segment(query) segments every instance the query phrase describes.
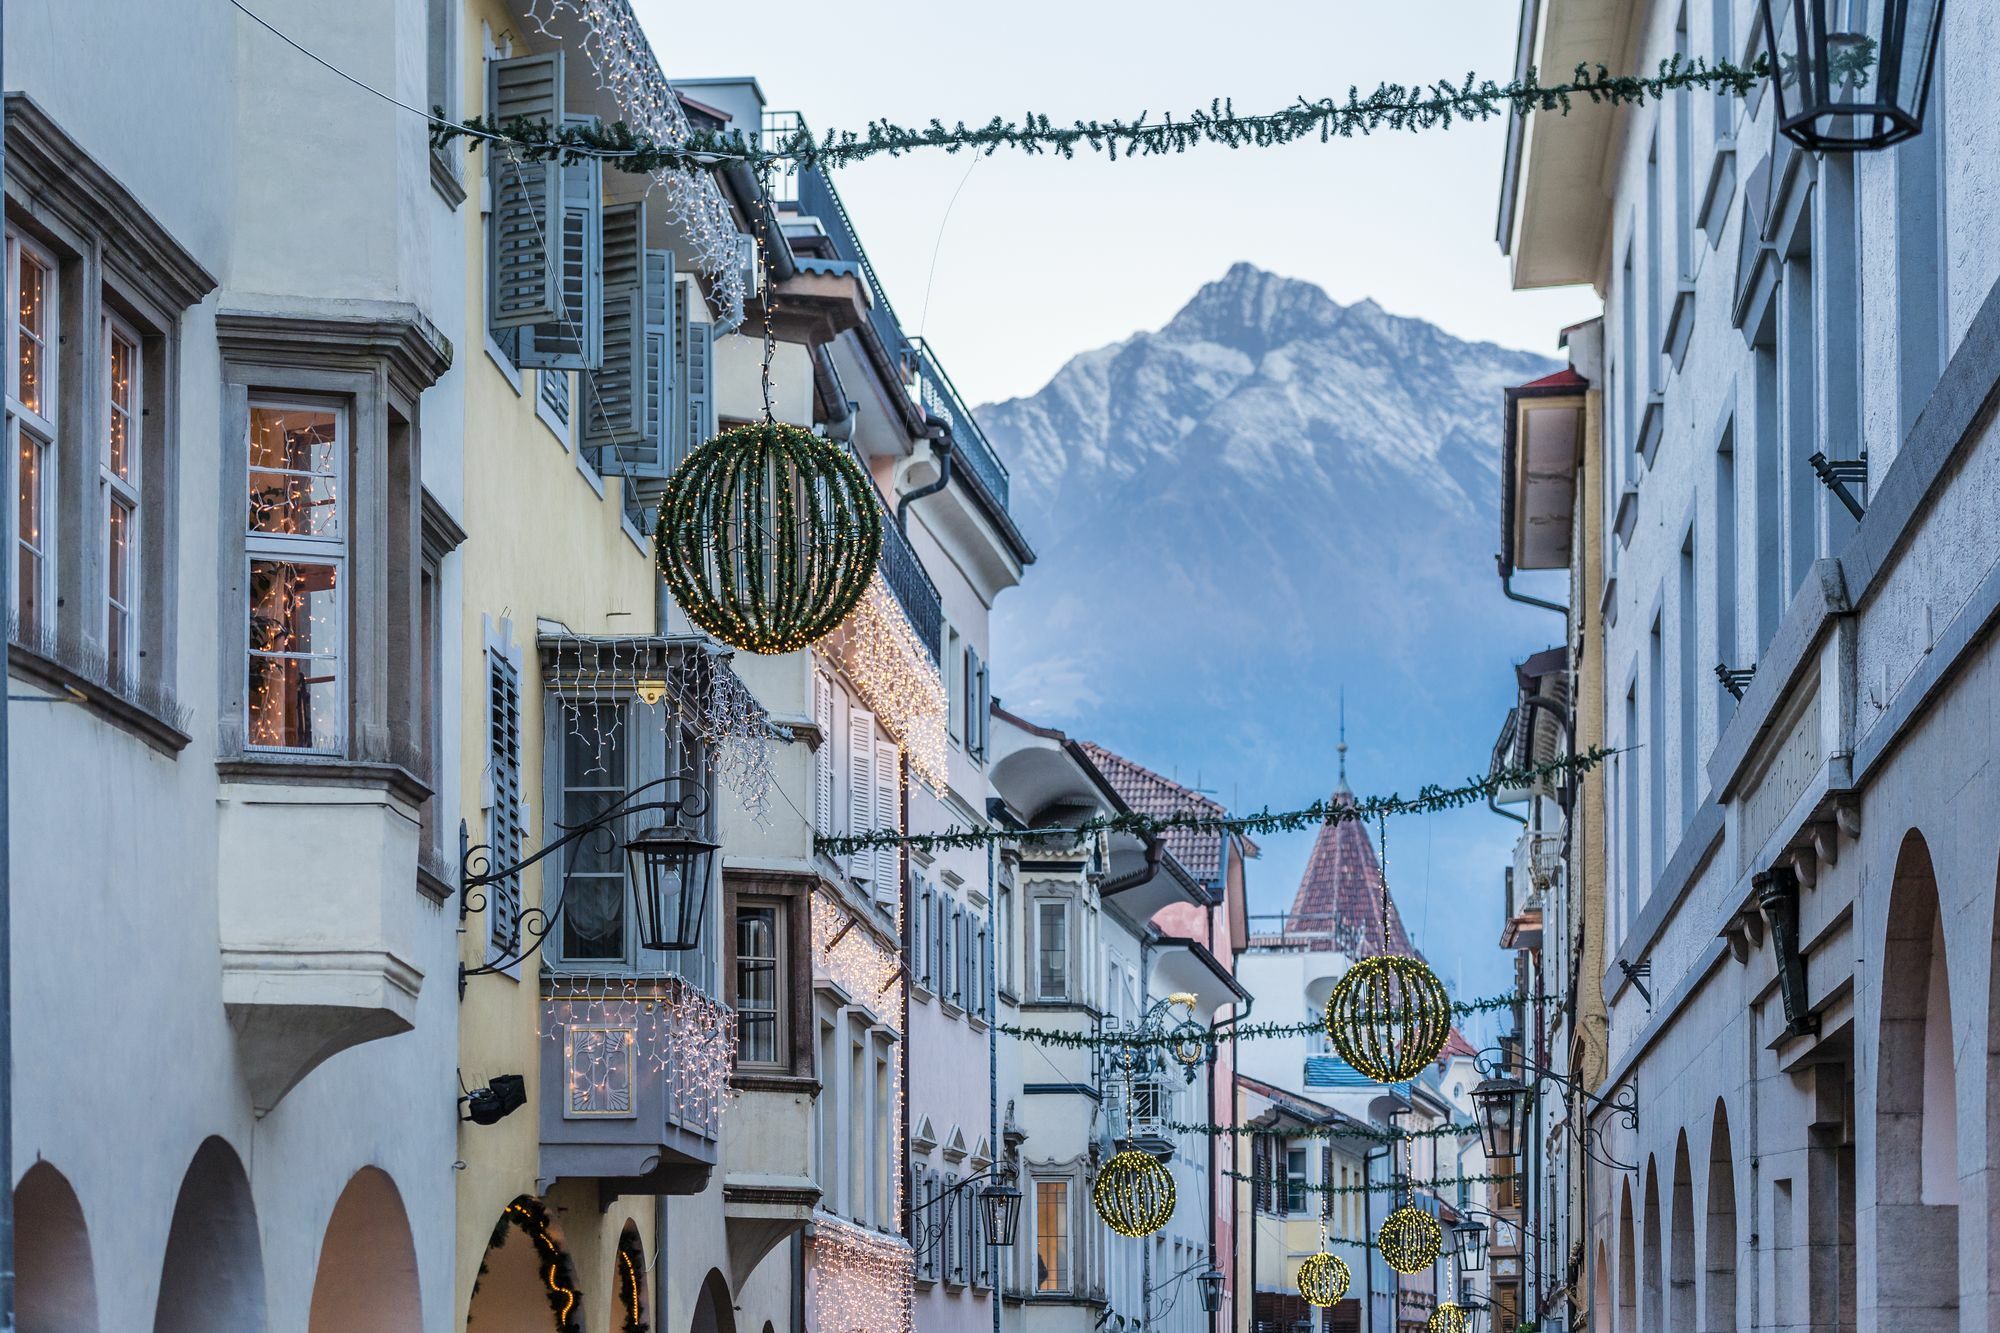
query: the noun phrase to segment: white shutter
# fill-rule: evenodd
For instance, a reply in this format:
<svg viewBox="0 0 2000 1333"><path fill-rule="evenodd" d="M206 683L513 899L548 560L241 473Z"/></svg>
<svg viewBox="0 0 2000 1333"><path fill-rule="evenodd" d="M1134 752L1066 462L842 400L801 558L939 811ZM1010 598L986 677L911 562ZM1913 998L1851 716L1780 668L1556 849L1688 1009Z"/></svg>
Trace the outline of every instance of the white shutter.
<svg viewBox="0 0 2000 1333"><path fill-rule="evenodd" d="M902 831L899 752L894 742L878 739L875 743L874 777L875 781L875 816L878 828ZM896 844L883 844L876 848L875 891L877 902L894 911L900 889L901 847Z"/></svg>
<svg viewBox="0 0 2000 1333"><path fill-rule="evenodd" d="M602 243L602 162L594 156L561 166L559 235L548 242L547 264L559 297L555 317L522 327L514 360L521 366L583 370L601 363L604 286ZM596 117L565 116L563 124L596 126Z"/></svg>
<svg viewBox="0 0 2000 1333"><path fill-rule="evenodd" d="M503 145L489 149L488 165L493 199L491 249L488 259L488 322L495 329L513 329L556 318L560 308L546 246L561 244L561 166L552 162L527 162L510 155ZM517 118L552 124L560 119L564 103L564 56L560 48L547 53L488 62L486 107L489 116L505 121Z"/></svg>
<svg viewBox="0 0 2000 1333"><path fill-rule="evenodd" d="M620 472L618 450L639 443L643 432L642 376L644 363L644 258L645 207L643 201L604 208L602 224L603 283L601 361L597 369L588 372L582 438L601 472Z"/></svg>
<svg viewBox="0 0 2000 1333"><path fill-rule="evenodd" d="M814 671L814 721L820 732L820 742L814 757L814 827L816 834L829 835L833 832L834 820L835 760L833 726L833 688L831 678L823 671Z"/></svg>
<svg viewBox="0 0 2000 1333"><path fill-rule="evenodd" d="M875 812L875 756L874 723L872 712L851 705L848 713L847 820L849 833L860 836L877 828ZM873 879L876 874L874 848L864 848L851 855L847 873L855 877Z"/></svg>

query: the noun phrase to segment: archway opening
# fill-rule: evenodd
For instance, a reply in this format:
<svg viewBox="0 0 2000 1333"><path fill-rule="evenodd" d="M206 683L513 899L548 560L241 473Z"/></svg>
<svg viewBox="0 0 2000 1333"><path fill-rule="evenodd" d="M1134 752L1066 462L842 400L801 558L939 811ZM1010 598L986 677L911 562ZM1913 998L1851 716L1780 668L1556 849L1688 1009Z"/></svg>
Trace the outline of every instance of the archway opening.
<svg viewBox="0 0 2000 1333"><path fill-rule="evenodd" d="M1605 1245L1601 1239L1595 1248L1591 1328L1611 1329L1614 1316L1612 1300L1610 1259Z"/></svg>
<svg viewBox="0 0 2000 1333"><path fill-rule="evenodd" d="M98 1326L93 1267L88 1231L80 1204L67 1179L48 1162L37 1162L26 1171L14 1192L16 1252L15 1324L20 1333L96 1333Z"/></svg>
<svg viewBox="0 0 2000 1333"><path fill-rule="evenodd" d="M322 1244L309 1315L309 1333L421 1333L422 1315L416 1256L407 1215L394 1181L378 1168L365 1167L352 1177L332 1210Z"/></svg>
<svg viewBox="0 0 2000 1333"><path fill-rule="evenodd" d="M1662 1240L1663 1232L1657 1167L1656 1160L1649 1156L1646 1166L1643 1211L1642 1327L1649 1333L1663 1328L1663 1263Z"/></svg>
<svg viewBox="0 0 2000 1333"><path fill-rule="evenodd" d="M1736 1210L1733 1159L1726 1106L1719 1098L1714 1111L1706 1186L1705 1289L1703 1333L1729 1333L1736 1327Z"/></svg>
<svg viewBox="0 0 2000 1333"><path fill-rule="evenodd" d="M1630 1182L1628 1178L1622 1185L1618 1237L1618 1313L1617 1328L1620 1333L1634 1333L1637 1327L1637 1265L1636 1242L1633 1220Z"/></svg>
<svg viewBox="0 0 2000 1333"><path fill-rule="evenodd" d="M203 1141L187 1169L177 1198L164 1255L154 1326L155 1333L206 1333L223 1328L253 1333L264 1328L266 1316L261 1247L249 1182L236 1152L218 1136Z"/></svg>
<svg viewBox="0 0 2000 1333"><path fill-rule="evenodd" d="M582 1333L583 1306L580 1285L557 1223L539 1199L523 1194L507 1206L496 1223L470 1301L466 1326L469 1333Z"/></svg>
<svg viewBox="0 0 2000 1333"><path fill-rule="evenodd" d="M727 1282L718 1271L711 1270L703 1284L690 1327L690 1333L736 1333L733 1303Z"/></svg>
<svg viewBox="0 0 2000 1333"><path fill-rule="evenodd" d="M1959 1289L1957 1115L1947 952L1933 867L1923 835L1913 830L1903 840L1892 884L1882 953L1879 1052L1876 1092L1876 1302L1883 1326L1907 1333L1956 1328Z"/></svg>
<svg viewBox="0 0 2000 1333"><path fill-rule="evenodd" d="M649 1328L647 1316L646 1285L647 1265L643 1245L635 1222L628 1219L622 1229L614 1259L613 1289L614 1297L613 1314L617 1333L638 1333Z"/></svg>
<svg viewBox="0 0 2000 1333"><path fill-rule="evenodd" d="M1669 1249L1668 1328L1680 1330L1696 1329L1696 1258L1691 1164L1686 1134L1683 1130L1677 1139L1672 1186Z"/></svg>

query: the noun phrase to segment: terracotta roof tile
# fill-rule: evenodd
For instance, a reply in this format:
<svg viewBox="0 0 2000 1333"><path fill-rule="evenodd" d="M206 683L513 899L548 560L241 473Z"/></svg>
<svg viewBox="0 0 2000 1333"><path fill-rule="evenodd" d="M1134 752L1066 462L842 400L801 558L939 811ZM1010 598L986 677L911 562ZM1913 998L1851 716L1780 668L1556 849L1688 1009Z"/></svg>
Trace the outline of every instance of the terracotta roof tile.
<svg viewBox="0 0 2000 1333"><path fill-rule="evenodd" d="M1079 743L1122 800L1137 813L1156 816L1188 812L1217 816L1227 815L1226 808L1210 798L1154 772L1099 745L1087 741ZM1163 836L1167 850L1195 879L1212 885L1221 877L1223 835L1175 828Z"/></svg>
<svg viewBox="0 0 2000 1333"><path fill-rule="evenodd" d="M1345 819L1321 827L1291 909L1287 930L1310 933L1323 932L1333 937L1337 946L1361 956L1390 952L1418 957L1392 896L1389 900L1389 947L1384 950L1383 877L1366 825L1360 820ZM1352 801L1343 783L1333 799Z"/></svg>

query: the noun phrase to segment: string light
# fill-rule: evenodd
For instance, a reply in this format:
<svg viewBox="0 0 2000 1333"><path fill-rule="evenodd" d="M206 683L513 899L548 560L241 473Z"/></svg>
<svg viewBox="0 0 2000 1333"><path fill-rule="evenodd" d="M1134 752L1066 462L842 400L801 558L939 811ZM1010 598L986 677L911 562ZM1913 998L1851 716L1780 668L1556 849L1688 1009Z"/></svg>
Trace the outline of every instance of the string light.
<svg viewBox="0 0 2000 1333"><path fill-rule="evenodd" d="M823 645L908 761L911 773L935 792L947 787L946 761L948 696L936 666L878 571L846 623Z"/></svg>
<svg viewBox="0 0 2000 1333"><path fill-rule="evenodd" d="M628 1231L621 1239L617 1254L618 1294L623 1320L621 1333L649 1333L649 1324L643 1317L644 1305L643 1288L639 1275L641 1255L635 1258L637 1239Z"/></svg>
<svg viewBox="0 0 2000 1333"><path fill-rule="evenodd" d="M820 1211L814 1217L811 1256L811 1326L829 1333L910 1333L912 1322L911 1295L914 1276L914 1254L905 1240L870 1232Z"/></svg>
<svg viewBox="0 0 2000 1333"><path fill-rule="evenodd" d="M1325 1029L1344 1061L1373 1081L1386 1084L1412 1080L1437 1059L1450 1035L1452 1006L1442 983L1422 960L1402 955L1381 955L1357 961L1336 983L1325 1005Z"/></svg>
<svg viewBox="0 0 2000 1333"><path fill-rule="evenodd" d="M571 1106L629 1111L631 1089L621 1081L633 1073L665 1079L668 1106L678 1121L714 1132L733 1096L731 1083L736 1045L736 1016L730 1007L710 998L684 978L575 977L546 979L541 1036L550 1042L565 1043L566 1095Z"/></svg>
<svg viewBox="0 0 2000 1333"><path fill-rule="evenodd" d="M1007 1024L1000 1025L1001 1033L1050 1047L1075 1048L1174 1048L1178 1058L1183 1046L1198 1043L1205 1048L1233 1039L1279 1039L1324 1033L1324 1018L1293 1023L1256 1023L1218 1029L1181 1024L1166 1033L1108 1029L1100 1032L1082 1032ZM1504 994L1448 1003L1449 1014L1460 1017L1521 1007L1560 1004L1560 996Z"/></svg>
<svg viewBox="0 0 2000 1333"><path fill-rule="evenodd" d="M1427 1333L1468 1333L1470 1322L1468 1311L1454 1302L1444 1302L1437 1306L1427 1321Z"/></svg>
<svg viewBox="0 0 2000 1333"><path fill-rule="evenodd" d="M815 967L854 998L882 1015L901 1014L900 984L903 968L899 952L884 945L872 930L840 904L831 893L822 888L814 893L811 916Z"/></svg>
<svg viewBox="0 0 2000 1333"><path fill-rule="evenodd" d="M876 570L882 543L880 508L869 479L845 446L788 423L762 422L730 427L695 449L674 469L661 500L656 535L656 561L673 595L693 622L731 646L760 654L784 654L804 648L834 630L856 607Z"/></svg>
<svg viewBox="0 0 2000 1333"><path fill-rule="evenodd" d="M1397 1272L1407 1276L1432 1267L1442 1250L1442 1233L1439 1223L1430 1213L1407 1202L1394 1210L1384 1220L1377 1234L1377 1244L1387 1263Z"/></svg>
<svg viewBox="0 0 2000 1333"><path fill-rule="evenodd" d="M1351 1272L1344 1260L1322 1249L1304 1260L1298 1273L1297 1288L1300 1295L1308 1304L1318 1307L1330 1307L1339 1303L1345 1296L1351 1284ZM1320 1243L1325 1244L1326 1238L1323 1234Z"/></svg>
<svg viewBox="0 0 2000 1333"><path fill-rule="evenodd" d="M542 35L556 39L547 25L562 14L574 15L586 29L580 46L590 60L599 88L609 93L619 107L623 123L663 146L693 143L694 133L638 21L626 0L529 0L528 18ZM737 262L737 230L729 207L708 171L695 162L646 167L656 188L648 194L648 211L679 227L691 247L696 268L709 280L708 290L726 328L742 322L745 296Z"/></svg>
<svg viewBox="0 0 2000 1333"><path fill-rule="evenodd" d="M1163 1228L1175 1213L1176 1188L1172 1173L1151 1153L1129 1148L1114 1155L1101 1169L1093 1189L1093 1203L1100 1218L1117 1234L1130 1238L1145 1237Z"/></svg>
<svg viewBox="0 0 2000 1333"><path fill-rule="evenodd" d="M504 1209L489 1240L489 1251L504 1247L509 1227L519 1229L536 1250L541 1278L554 1320L554 1333L583 1333L581 1322L574 1317L580 1298L580 1289L570 1257L550 1232L550 1217L541 1201L523 1195ZM479 1284L475 1281L475 1295Z"/></svg>

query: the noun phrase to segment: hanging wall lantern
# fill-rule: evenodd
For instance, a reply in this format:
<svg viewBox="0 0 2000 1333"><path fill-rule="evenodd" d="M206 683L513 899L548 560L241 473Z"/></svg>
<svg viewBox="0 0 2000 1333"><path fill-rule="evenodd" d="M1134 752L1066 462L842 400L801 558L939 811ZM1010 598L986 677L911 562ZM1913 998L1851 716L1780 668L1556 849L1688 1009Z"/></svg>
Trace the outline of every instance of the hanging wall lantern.
<svg viewBox="0 0 2000 1333"><path fill-rule="evenodd" d="M1212 1266L1195 1277L1201 1308L1204 1313L1214 1314L1220 1311L1224 1282L1224 1274Z"/></svg>
<svg viewBox="0 0 2000 1333"><path fill-rule="evenodd" d="M1931 84L1944 0L1762 0L1766 42L1771 55L1781 130L1807 150L1869 150L1888 146L1920 134Z"/></svg>
<svg viewBox="0 0 2000 1333"><path fill-rule="evenodd" d="M720 845L677 823L641 830L626 845L637 912L639 943L646 949L681 953L699 948L707 910L711 859Z"/></svg>
<svg viewBox="0 0 2000 1333"><path fill-rule="evenodd" d="M995 1183L987 1185L979 1194L988 1245L1000 1248L1011 1247L1015 1242L1023 1193L1015 1186L1011 1177L1004 1177Z"/></svg>
<svg viewBox="0 0 2000 1333"><path fill-rule="evenodd" d="M1512 1160L1519 1155L1519 1130L1527 1086L1512 1077L1501 1075L1485 1079L1472 1090L1485 1154L1491 1163Z"/></svg>
<svg viewBox="0 0 2000 1333"><path fill-rule="evenodd" d="M1486 1247L1486 1225L1475 1220L1467 1219L1458 1223L1454 1229L1454 1243L1461 1273L1471 1273L1483 1271L1485 1265Z"/></svg>
<svg viewBox="0 0 2000 1333"><path fill-rule="evenodd" d="M1805 964L1799 945L1799 890L1796 875L1789 867L1778 866L1754 875L1752 881L1772 946L1788 1035L1809 1035L1819 1032L1818 1018L1809 1008Z"/></svg>

